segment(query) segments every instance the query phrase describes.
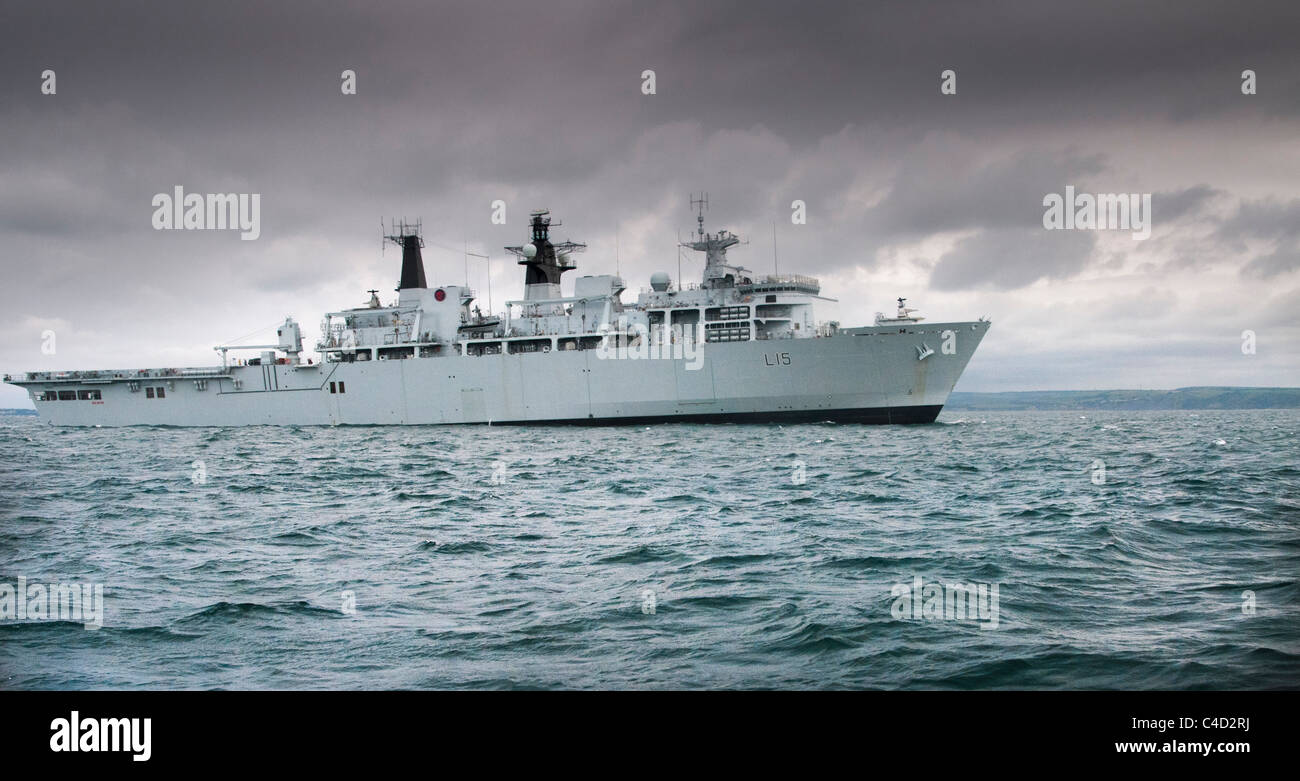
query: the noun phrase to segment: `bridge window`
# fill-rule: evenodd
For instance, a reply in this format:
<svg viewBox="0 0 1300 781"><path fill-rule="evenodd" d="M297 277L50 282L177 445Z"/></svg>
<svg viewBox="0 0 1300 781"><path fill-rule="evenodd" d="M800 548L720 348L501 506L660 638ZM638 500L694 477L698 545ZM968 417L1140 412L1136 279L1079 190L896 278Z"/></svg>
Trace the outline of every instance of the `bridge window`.
<svg viewBox="0 0 1300 781"><path fill-rule="evenodd" d="M102 400L102 395L101 390L97 389L92 389L88 390L81 390L77 392L79 400Z"/></svg>
<svg viewBox="0 0 1300 781"><path fill-rule="evenodd" d="M404 347L382 348L378 351L380 360L406 359L414 356L414 348L409 346Z"/></svg>
<svg viewBox="0 0 1300 781"><path fill-rule="evenodd" d="M500 354L502 351L502 344L499 342L472 342L467 344L467 355L472 356L476 356Z"/></svg>
<svg viewBox="0 0 1300 781"><path fill-rule="evenodd" d="M63 400L76 400L77 396L76 391L66 390L58 391L58 399L62 401Z"/></svg>
<svg viewBox="0 0 1300 781"><path fill-rule="evenodd" d="M558 349L562 351L583 350L597 349L602 341L602 337L598 336L587 336L583 337L562 338L558 340Z"/></svg>

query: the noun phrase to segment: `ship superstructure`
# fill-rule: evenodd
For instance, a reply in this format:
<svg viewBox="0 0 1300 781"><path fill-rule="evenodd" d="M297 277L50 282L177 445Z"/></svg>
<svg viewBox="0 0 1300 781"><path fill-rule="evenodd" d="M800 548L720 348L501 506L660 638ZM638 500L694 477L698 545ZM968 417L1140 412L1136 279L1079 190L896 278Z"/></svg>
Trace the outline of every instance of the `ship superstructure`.
<svg viewBox="0 0 1300 781"><path fill-rule="evenodd" d="M275 345L219 345L220 367L34 372L4 381L27 388L44 420L61 425L334 425L338 424L559 423L606 424L676 421L721 422L820 421L906 423L933 421L987 330L988 320L923 325L901 298L896 317L877 316L875 325L849 329L818 316L825 299L816 278L797 275L755 275L726 256L741 240L729 231L705 232L703 202L694 200L698 228L681 247L705 255L701 283L683 285L658 271L633 302L624 302L625 284L617 274L575 276L566 296L564 274L577 268L574 256L587 248L583 243L551 239L556 223L545 209L530 214L528 242L507 249L525 269L524 298L507 302L504 313L482 313L472 289L456 285L429 286L422 257L422 225L394 221L386 238L402 248L402 264L396 300L385 306L374 289L365 305L325 314L317 347L321 360L304 359L300 327L289 317L278 329ZM259 355L240 360L229 353L253 349Z"/></svg>

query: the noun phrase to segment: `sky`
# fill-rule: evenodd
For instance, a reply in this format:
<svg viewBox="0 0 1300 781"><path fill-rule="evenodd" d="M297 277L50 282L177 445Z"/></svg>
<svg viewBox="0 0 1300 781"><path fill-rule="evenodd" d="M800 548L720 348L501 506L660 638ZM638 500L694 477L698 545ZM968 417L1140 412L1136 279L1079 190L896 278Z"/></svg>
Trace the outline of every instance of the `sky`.
<svg viewBox="0 0 1300 781"><path fill-rule="evenodd" d="M401 252L382 248L381 219L422 219L430 284L469 284L496 305L523 295L523 271L501 247L524 243L528 211L547 207L561 224L554 235L587 243L577 274L621 273L631 301L656 270L678 277L678 238L695 228L690 194L708 192L707 229L730 229L749 240L729 257L757 272L817 275L844 326L865 325L902 295L932 322L990 317L994 324L957 388L964 391L1181 387L1199 385L1300 386L1300 4L1293 2L713 2L516 1L447 3L363 2L11 2L0 5L0 348L0 371L214 365L217 343L274 341L274 325L292 314L312 344L323 313L363 304L371 287L391 298ZM247 242L234 230L155 230L153 198L181 186L187 192L259 194L260 236ZM1078 193L1150 195L1150 238L1115 230L1047 230L1044 197ZM688 250L680 260L684 281L699 281L703 258ZM23 390L3 385L0 407L31 406ZM343 70L355 71L355 94L342 94ZM795 200L806 204L806 223L791 222ZM1255 72L1254 94L1243 94L1243 70ZM505 225L491 222L496 200L505 202Z"/></svg>

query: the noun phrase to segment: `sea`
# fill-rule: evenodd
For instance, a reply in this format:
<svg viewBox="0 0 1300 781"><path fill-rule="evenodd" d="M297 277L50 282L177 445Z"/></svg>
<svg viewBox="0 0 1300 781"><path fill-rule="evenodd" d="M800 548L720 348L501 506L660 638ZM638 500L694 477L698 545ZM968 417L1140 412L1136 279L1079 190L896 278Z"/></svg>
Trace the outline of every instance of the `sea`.
<svg viewBox="0 0 1300 781"><path fill-rule="evenodd" d="M34 417L0 417L0 689L1293 689L1300 681L1300 410L1259 411L946 412L932 425L666 425L594 428L470 426L441 427L53 428Z"/></svg>

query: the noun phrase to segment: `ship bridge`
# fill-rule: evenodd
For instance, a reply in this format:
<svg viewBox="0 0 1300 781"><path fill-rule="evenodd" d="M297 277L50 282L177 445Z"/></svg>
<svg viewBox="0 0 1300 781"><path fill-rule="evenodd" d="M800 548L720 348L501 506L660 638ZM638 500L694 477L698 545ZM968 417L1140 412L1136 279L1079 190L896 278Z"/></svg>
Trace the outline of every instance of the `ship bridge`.
<svg viewBox="0 0 1300 781"><path fill-rule="evenodd" d="M740 286L741 292L756 293L799 292L817 296L820 292L820 284L818 279L812 277L800 275L768 275L753 283Z"/></svg>

